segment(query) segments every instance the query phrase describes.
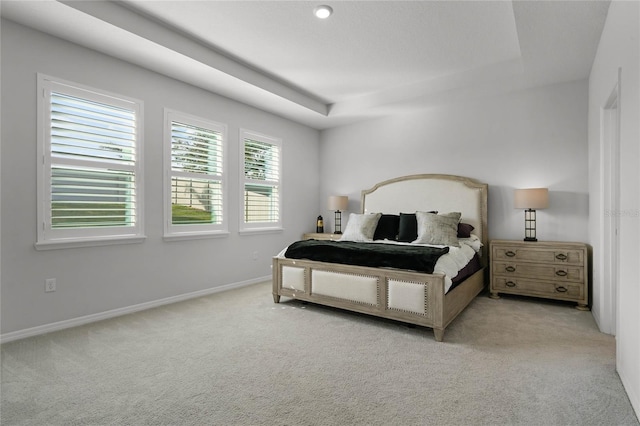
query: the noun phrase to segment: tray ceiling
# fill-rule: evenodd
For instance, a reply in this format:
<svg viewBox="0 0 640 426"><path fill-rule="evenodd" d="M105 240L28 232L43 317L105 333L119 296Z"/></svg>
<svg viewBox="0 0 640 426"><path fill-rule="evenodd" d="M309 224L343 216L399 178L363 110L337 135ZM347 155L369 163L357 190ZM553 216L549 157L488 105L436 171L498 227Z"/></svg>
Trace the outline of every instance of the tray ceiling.
<svg viewBox="0 0 640 426"><path fill-rule="evenodd" d="M44 0L23 2L3 0L1 7L3 17L70 41L108 54L319 129L327 128L397 111L424 108L451 97L470 96L480 92L513 90L588 78L610 1L322 1L332 6L334 14L324 21L314 18L312 11L320 2L296 1L172 1L126 0L117 2Z"/></svg>

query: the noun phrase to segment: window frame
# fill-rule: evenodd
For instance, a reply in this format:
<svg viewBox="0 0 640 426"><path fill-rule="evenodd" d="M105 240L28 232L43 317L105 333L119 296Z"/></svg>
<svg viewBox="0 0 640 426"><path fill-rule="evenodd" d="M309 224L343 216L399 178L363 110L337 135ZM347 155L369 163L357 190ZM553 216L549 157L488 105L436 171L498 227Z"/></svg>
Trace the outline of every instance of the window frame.
<svg viewBox="0 0 640 426"><path fill-rule="evenodd" d="M239 173L240 177L239 224L239 231L241 234L246 233L262 233L281 232L283 229L283 187L282 183L283 169L283 139L250 130L241 128L239 134L239 154L240 168ZM245 174L245 139L255 140L255 141L276 146L278 147L278 181L268 181L278 187L278 222L245 222L245 185L248 183L254 183L265 184L265 182L258 182L246 179Z"/></svg>
<svg viewBox="0 0 640 426"><path fill-rule="evenodd" d="M138 243L145 240L144 229L144 166L143 162L144 132L144 105L141 100L72 82L37 73L37 162L37 239L34 247L38 250L119 244ZM52 154L51 121L51 92L63 94L91 101L129 109L134 112L136 122L134 163L131 167L115 166L105 163L103 170L125 170L133 173L135 185L135 223L131 226L86 227L66 228L53 228L51 219L52 185L51 172L55 165L88 167L99 170L100 161L94 161L77 159L71 160L56 160Z"/></svg>
<svg viewBox="0 0 640 426"><path fill-rule="evenodd" d="M228 135L226 124L184 113L173 109L164 108L164 139L163 143L164 159L164 177L163 181L164 207L164 239L168 241L173 240L179 240L223 237L229 234L228 229L228 194L227 175L228 163L227 159ZM173 174L172 163L172 125L174 121L193 126L209 129L222 134L222 173L214 174L192 174L193 178L214 180L211 176L215 176L215 180L221 181L222 195L222 224L193 224L173 225L172 220L171 186Z"/></svg>

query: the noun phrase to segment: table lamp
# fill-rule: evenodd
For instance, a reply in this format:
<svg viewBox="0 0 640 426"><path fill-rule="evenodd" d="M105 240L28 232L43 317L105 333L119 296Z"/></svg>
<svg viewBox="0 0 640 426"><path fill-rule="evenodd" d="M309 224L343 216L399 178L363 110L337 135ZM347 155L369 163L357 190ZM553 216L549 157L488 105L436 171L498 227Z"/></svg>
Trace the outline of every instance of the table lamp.
<svg viewBox="0 0 640 426"><path fill-rule="evenodd" d="M528 189L516 189L514 196L514 208L525 209L525 236L524 241L537 241L536 234L536 210L541 209L548 208L549 203L548 198L548 188L530 188Z"/></svg>

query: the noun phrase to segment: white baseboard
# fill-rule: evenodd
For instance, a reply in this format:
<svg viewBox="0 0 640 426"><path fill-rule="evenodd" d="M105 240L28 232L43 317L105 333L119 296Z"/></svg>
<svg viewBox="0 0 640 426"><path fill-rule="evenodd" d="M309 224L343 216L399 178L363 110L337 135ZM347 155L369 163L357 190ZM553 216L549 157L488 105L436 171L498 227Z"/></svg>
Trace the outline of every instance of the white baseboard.
<svg viewBox="0 0 640 426"><path fill-rule="evenodd" d="M103 320L165 305L199 297L259 283L271 280L271 276L267 276L249 280L206 289L139 304L66 320L7 333L0 334L0 344L25 338L65 329Z"/></svg>

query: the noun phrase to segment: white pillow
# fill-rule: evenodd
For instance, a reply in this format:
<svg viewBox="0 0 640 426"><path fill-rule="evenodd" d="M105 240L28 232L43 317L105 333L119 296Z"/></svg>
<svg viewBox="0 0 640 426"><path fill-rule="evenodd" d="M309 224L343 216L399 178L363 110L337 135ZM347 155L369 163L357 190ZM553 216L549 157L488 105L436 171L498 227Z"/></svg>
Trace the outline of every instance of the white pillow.
<svg viewBox="0 0 640 426"><path fill-rule="evenodd" d="M350 213L346 228L340 240L341 241L347 241L364 242L373 241L373 237L379 220L381 216L381 213L369 214L360 214Z"/></svg>
<svg viewBox="0 0 640 426"><path fill-rule="evenodd" d="M457 236L457 229L461 216L461 212L452 212L444 214L435 214L427 212L421 212L416 212L417 228L418 237L413 243L441 245L460 247Z"/></svg>

